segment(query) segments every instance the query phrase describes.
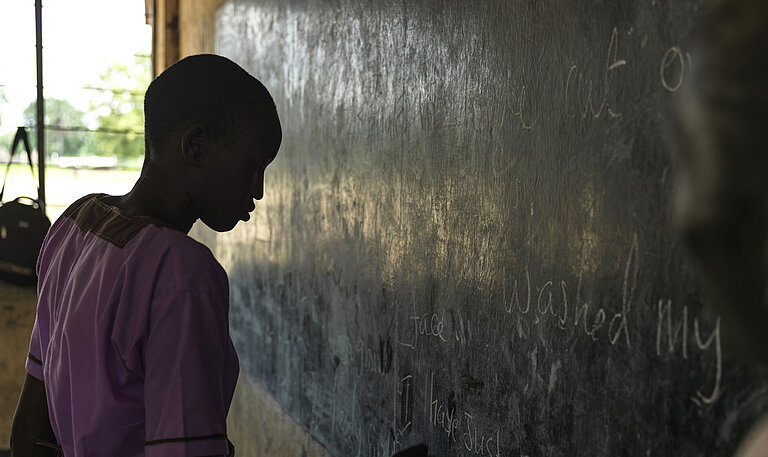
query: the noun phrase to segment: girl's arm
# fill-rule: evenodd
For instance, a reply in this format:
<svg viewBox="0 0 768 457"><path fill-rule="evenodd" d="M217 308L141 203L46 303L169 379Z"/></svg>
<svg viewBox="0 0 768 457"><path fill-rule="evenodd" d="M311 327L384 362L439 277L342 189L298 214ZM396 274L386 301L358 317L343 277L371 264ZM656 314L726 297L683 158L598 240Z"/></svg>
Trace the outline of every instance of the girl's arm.
<svg viewBox="0 0 768 457"><path fill-rule="evenodd" d="M48 413L47 400L44 382L27 373L23 386L12 424L10 445L12 457L53 457L58 454L57 450L40 443L48 443L56 446L57 441L52 430Z"/></svg>

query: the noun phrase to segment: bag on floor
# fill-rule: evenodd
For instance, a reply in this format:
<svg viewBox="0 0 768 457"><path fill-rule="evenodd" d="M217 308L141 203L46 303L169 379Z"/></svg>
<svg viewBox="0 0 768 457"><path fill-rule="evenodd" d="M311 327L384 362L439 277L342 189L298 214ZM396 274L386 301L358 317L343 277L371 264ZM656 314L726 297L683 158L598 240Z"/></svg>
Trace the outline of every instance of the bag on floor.
<svg viewBox="0 0 768 457"><path fill-rule="evenodd" d="M0 279L22 285L35 285L37 281L36 268L37 259L44 239L52 224L45 213L44 203L40 201L39 186L37 199L29 197L20 197L8 202L2 201L9 170L15 152L19 143L23 144L32 174L34 179L34 170L26 130L21 126L17 131L10 152L3 185L0 191Z"/></svg>

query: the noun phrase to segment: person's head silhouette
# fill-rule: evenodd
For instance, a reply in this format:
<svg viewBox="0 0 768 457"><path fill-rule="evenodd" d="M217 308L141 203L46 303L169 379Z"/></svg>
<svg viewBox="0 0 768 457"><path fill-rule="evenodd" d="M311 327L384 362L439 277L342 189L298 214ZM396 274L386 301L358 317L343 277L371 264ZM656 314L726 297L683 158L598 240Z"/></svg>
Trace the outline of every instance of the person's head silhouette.
<svg viewBox="0 0 768 457"><path fill-rule="evenodd" d="M726 324L726 337L740 353L768 365L768 210L768 62L765 58L765 50L768 45L768 3L762 0L722 1L707 14L694 35L691 71L679 94L673 152L676 166L674 200L674 214L677 227L688 243L700 269L705 289Z"/></svg>
<svg viewBox="0 0 768 457"><path fill-rule="evenodd" d="M265 168L277 155L282 136L280 123L273 99L263 84L229 59L216 55L205 54L187 57L169 67L150 84L145 96L145 160L140 179L130 193L109 203L123 208L129 214L151 216L187 233L197 218L213 229L220 232L231 230L239 220L247 220L254 207L253 199L260 200L263 194Z"/></svg>

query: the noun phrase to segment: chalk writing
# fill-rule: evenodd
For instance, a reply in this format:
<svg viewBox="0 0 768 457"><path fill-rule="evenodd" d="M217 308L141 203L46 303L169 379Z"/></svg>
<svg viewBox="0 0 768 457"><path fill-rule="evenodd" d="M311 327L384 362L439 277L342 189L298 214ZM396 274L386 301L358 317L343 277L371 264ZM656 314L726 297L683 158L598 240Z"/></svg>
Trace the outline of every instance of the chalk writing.
<svg viewBox="0 0 768 457"><path fill-rule="evenodd" d="M574 300L569 301L568 285L565 280L555 281L548 279L534 289L530 273L526 267L523 274L524 280L515 278L510 291L507 286L507 276L505 270L502 285L502 304L506 313L510 314L514 312L521 316L528 315L532 310L532 299L535 293L536 300L535 309L532 314L533 324L538 325L546 319L552 319L561 330L568 328L570 318L573 328L579 328L595 342L599 337L598 332L604 328L611 346L623 342L629 350L632 346L630 338L629 321L639 270L639 264L637 258L639 249L637 237L635 234L625 262L620 310L610 315L602 306L590 314L591 303L581 300L584 268L580 269ZM525 332L520 328L519 334L525 338Z"/></svg>
<svg viewBox="0 0 768 457"><path fill-rule="evenodd" d="M527 105L528 101L527 93L525 84L523 85L520 92L519 99L519 103L518 110L514 113L519 120L523 128L528 130L532 129L536 122L537 121L533 120L527 122L524 118L524 111Z"/></svg>
<svg viewBox="0 0 768 457"><path fill-rule="evenodd" d="M364 371L368 371L382 374L386 374L391 370L394 354L389 337L384 340L379 342L378 350L372 348L364 343L362 340L358 342L356 349L358 354L359 364L359 370L358 375L361 375Z"/></svg>
<svg viewBox="0 0 768 457"><path fill-rule="evenodd" d="M661 356L663 352L670 354L676 354L679 349L682 359L688 359L690 354L689 347L689 323L688 306L683 306L680 320L674 319L672 311L672 300L658 300L657 313L656 340L656 356ZM715 354L714 375L713 385L710 393L705 395L700 388L691 399L698 404L710 404L716 401L720 393L722 373L722 356L720 334L720 320L718 316L713 330L706 341L702 341L699 318L695 317L693 321L694 344L691 349L696 349L704 351L714 345L713 349Z"/></svg>
<svg viewBox="0 0 768 457"><path fill-rule="evenodd" d="M659 357L662 352L662 341L666 338L668 352L673 354L676 350L679 342L681 345L681 352L684 359L688 359L688 341L687 337L688 325L688 310L687 306L683 306L682 321L673 329L672 317L671 313L672 307L672 301L668 299L666 305L663 300L659 300L658 305L658 313L656 339L656 353ZM666 331L664 331L664 325L666 322Z"/></svg>
<svg viewBox="0 0 768 457"><path fill-rule="evenodd" d="M404 341L398 338L398 344L414 349L418 348L418 341L420 337L430 337L435 339L440 342L447 342L448 340L445 335L450 335L450 331L447 331L444 316L436 313L418 313L416 309L415 299L412 303L412 313L408 318L412 325L413 332L405 331L412 334L410 339Z"/></svg>
<svg viewBox="0 0 768 457"><path fill-rule="evenodd" d="M500 457L500 431L497 427L495 434L481 431L473 423L473 415L467 412L464 413L466 426L465 431L462 435L462 440L466 449L480 455L484 455Z"/></svg>
<svg viewBox="0 0 768 457"><path fill-rule="evenodd" d="M565 281L560 281L559 285L561 286L562 294L562 313L556 312L553 306L553 301L552 290L553 283L551 280L544 283L539 292L537 300L537 308L540 315L545 315L549 313L553 316L558 318L558 324L563 328L565 328L568 307L567 302L566 284ZM544 300L541 299L545 296Z"/></svg>
<svg viewBox="0 0 768 457"><path fill-rule="evenodd" d="M399 379L394 385L393 392L393 412L392 423L393 425L391 435L394 447L398 447L401 443L400 440L412 426L413 422L414 401L413 384L413 376L409 374Z"/></svg>
<svg viewBox="0 0 768 457"><path fill-rule="evenodd" d="M673 46L666 51L661 60L660 71L660 78L662 86L668 91L673 92L677 91L683 83L686 67L686 59L681 49L677 46ZM689 65L690 63L690 53L685 53Z"/></svg>
<svg viewBox="0 0 768 457"><path fill-rule="evenodd" d="M429 336L438 338L444 342L448 340L444 336L444 328L443 317L439 316L435 313L425 313L420 316L411 316L410 319L414 321L414 327L418 335Z"/></svg>
<svg viewBox="0 0 768 457"><path fill-rule="evenodd" d="M460 422L456 416L456 407L454 399L454 394L450 392L448 402L441 402L434 396L434 373L430 373L429 384L428 388L429 394L429 421L432 426L439 427L442 431L446 433L446 436L456 442L456 430Z"/></svg>
<svg viewBox="0 0 768 457"><path fill-rule="evenodd" d="M569 69L565 85L565 112L567 116L573 118L577 116L584 118L591 115L592 118L597 119L603 114L604 110L613 118L621 116L621 114L615 111L608 103L612 78L615 70L627 64L626 60L618 58L618 41L619 35L617 30L614 26L609 44L605 64L603 69L602 94L599 99L599 106L595 107L593 91L594 87L593 80L586 78L577 65L572 65Z"/></svg>
<svg viewBox="0 0 768 457"><path fill-rule="evenodd" d="M698 399L707 404L713 403L719 396L720 386L722 375L722 358L720 332L720 319L718 315L715 327L706 342L702 342L700 334L698 318L694 320L694 332L697 347L702 350L707 350L714 342L716 357L716 367L714 383L711 394L705 396L699 389L696 394Z"/></svg>
<svg viewBox="0 0 768 457"><path fill-rule="evenodd" d="M476 414L470 411L460 412L452 392L448 396L447 400L441 401L435 394L435 382L434 371L426 379L426 388L429 393L427 407L429 411L429 425L445 434L446 439L463 446L468 451L474 454L501 457L500 428L489 431L478 426L475 420Z"/></svg>
<svg viewBox="0 0 768 457"><path fill-rule="evenodd" d="M530 100L526 86L522 85L516 101L511 101L511 90L509 85L507 85L506 93L504 97L500 97L501 101L504 105L501 113L500 122L500 126L503 126L506 117L507 109L507 105L513 103L517 106L512 112L513 116L518 119L523 129L528 130L532 129L536 123L536 120L532 119L529 108Z"/></svg>
<svg viewBox="0 0 768 457"><path fill-rule="evenodd" d="M460 310L458 310L454 313L451 313L454 331L454 338L461 346L466 346L472 337L471 326L471 321L464 318Z"/></svg>

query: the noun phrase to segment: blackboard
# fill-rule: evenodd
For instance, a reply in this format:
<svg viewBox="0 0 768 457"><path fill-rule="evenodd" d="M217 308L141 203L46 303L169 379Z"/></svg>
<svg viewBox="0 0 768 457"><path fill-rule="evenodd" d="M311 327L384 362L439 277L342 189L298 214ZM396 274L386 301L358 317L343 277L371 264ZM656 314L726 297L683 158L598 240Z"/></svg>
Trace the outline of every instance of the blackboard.
<svg viewBox="0 0 768 457"><path fill-rule="evenodd" d="M695 57L689 53L690 30L708 4L700 0L394 1L320 0L316 1L230 0L216 12L216 50L242 65L266 84L275 97L285 132L280 154L266 174L266 196L250 222L210 242L230 277L232 334L245 372L260 381L305 429L338 456L385 456L408 445L425 441L435 456L669 456L730 455L753 420L768 410L768 383L730 351L719 320L700 291L693 266L671 228L669 210L672 174L665 138L670 128L670 106Z"/></svg>

